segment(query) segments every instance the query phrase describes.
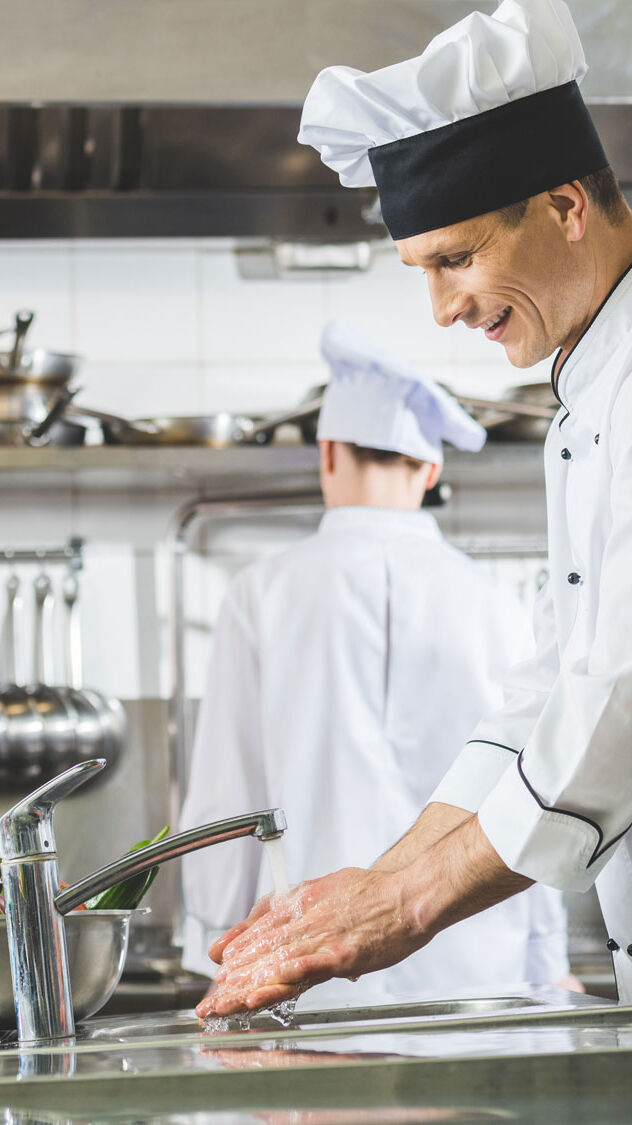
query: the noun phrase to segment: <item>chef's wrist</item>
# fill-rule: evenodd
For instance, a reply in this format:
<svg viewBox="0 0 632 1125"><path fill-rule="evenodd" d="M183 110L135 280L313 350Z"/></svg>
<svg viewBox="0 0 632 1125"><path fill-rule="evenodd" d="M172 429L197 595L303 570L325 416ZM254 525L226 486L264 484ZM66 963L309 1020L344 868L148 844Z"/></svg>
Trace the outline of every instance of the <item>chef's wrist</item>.
<svg viewBox="0 0 632 1125"><path fill-rule="evenodd" d="M409 908L413 924L422 944L453 924L499 902L528 887L532 881L508 869L491 845L484 833L476 815L473 815L423 853L402 875L408 892L414 891Z"/></svg>
<svg viewBox="0 0 632 1125"><path fill-rule="evenodd" d="M384 873L389 885L391 910L401 938L410 945L410 951L421 948L430 941L441 928L440 914L437 910L437 896L433 894L430 882L420 864L415 863L395 871Z"/></svg>

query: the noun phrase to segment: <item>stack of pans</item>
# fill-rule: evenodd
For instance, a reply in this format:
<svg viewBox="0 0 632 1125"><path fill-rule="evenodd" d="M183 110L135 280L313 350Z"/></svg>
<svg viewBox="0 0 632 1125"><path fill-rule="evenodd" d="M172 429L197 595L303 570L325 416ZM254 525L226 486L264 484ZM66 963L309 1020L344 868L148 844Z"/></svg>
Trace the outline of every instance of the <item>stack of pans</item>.
<svg viewBox="0 0 632 1125"><path fill-rule="evenodd" d="M30 310L16 313L14 328L2 330L1 334L13 332L14 337L11 349L0 353L0 445L37 445L44 444L79 445L84 442L86 427L63 416L67 406L79 388L71 389L69 383L80 365L78 356L36 348L29 351L25 349L26 337L35 315Z"/></svg>
<svg viewBox="0 0 632 1125"><path fill-rule="evenodd" d="M5 624L4 682L0 686L0 783L4 789L21 789L42 783L78 761L102 757L111 765L118 761L127 737L125 714L120 701L81 686L81 659L78 611L78 588L76 575L70 572L64 579L63 590L66 621L66 684L54 687L52 640L53 589L49 576L43 572L37 575L34 584L35 611L34 620L34 681L26 684L19 652L21 599L19 577L12 573L6 583L7 605Z"/></svg>

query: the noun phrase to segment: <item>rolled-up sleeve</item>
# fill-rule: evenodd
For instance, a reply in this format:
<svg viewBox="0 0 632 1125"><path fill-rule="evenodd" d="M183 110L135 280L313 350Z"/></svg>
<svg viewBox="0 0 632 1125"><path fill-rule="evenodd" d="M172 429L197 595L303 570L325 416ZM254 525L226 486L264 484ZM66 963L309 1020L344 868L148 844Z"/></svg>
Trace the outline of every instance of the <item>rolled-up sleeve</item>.
<svg viewBox="0 0 632 1125"><path fill-rule="evenodd" d="M432 795L431 801L445 803L477 813L483 802L517 758L540 716L559 673L558 649L552 603L548 580L539 593L534 610L535 651L532 656L511 668L504 681L504 700L502 708L482 720Z"/></svg>
<svg viewBox="0 0 632 1125"><path fill-rule="evenodd" d="M627 380L613 408L610 449L612 476L609 498L610 526L599 573L597 611L592 643L586 656L562 667L527 742L478 809L480 823L489 840L509 868L532 879L563 889L587 891L632 822L632 432L632 380Z"/></svg>

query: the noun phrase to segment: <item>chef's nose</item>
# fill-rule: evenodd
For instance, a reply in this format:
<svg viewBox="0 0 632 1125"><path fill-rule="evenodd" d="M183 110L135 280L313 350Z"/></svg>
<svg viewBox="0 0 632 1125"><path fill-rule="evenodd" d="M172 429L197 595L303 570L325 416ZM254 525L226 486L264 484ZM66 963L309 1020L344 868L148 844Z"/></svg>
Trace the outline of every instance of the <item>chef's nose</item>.
<svg viewBox="0 0 632 1125"><path fill-rule="evenodd" d="M438 280L430 283L430 294L435 321L442 327L448 327L466 318L471 302L471 297L461 289L442 281Z"/></svg>

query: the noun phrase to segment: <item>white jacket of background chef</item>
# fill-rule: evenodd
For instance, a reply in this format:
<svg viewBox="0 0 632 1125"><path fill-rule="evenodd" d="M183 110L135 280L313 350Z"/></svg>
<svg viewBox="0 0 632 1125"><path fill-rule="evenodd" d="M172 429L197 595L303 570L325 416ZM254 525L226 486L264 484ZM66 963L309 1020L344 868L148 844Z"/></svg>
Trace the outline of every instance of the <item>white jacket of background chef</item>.
<svg viewBox="0 0 632 1125"><path fill-rule="evenodd" d="M614 953L620 998L632 1002L632 782L632 272L626 272L561 367L557 389L561 407L546 439L545 454L549 533L550 582L541 597L537 615L537 655L511 673L504 707L482 722L433 797L479 813L481 826L509 868L552 886L584 891L595 881Z"/></svg>
<svg viewBox="0 0 632 1125"><path fill-rule="evenodd" d="M348 865L369 866L412 824L479 717L502 701L502 676L526 647L525 615L516 599L493 588L472 562L445 542L433 517L425 513L356 507L333 509L324 516L318 532L281 555L253 565L238 576L225 599L215 635L206 694L201 703L188 794L182 816L182 827L271 806L282 806L289 822L284 844L290 884ZM450 929L406 962L365 979L377 999L514 985L518 981L555 982L567 972L565 917L558 892L540 886ZM250 838L199 851L183 859L186 917L185 966L212 975L207 946L230 924L242 919L272 883L261 843ZM333 984L335 999L353 998L353 985L341 980Z"/></svg>

